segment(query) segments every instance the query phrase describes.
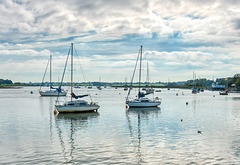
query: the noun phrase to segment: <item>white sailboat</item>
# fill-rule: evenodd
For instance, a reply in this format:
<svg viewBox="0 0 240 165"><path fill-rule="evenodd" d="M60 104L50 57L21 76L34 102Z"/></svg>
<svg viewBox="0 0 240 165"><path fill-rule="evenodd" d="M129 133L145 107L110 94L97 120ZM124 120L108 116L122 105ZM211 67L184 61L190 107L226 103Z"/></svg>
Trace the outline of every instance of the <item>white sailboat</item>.
<svg viewBox="0 0 240 165"><path fill-rule="evenodd" d="M101 77L99 77L99 86L98 84L97 89L101 90L102 89L101 84Z"/></svg>
<svg viewBox="0 0 240 165"><path fill-rule="evenodd" d="M146 83L147 81L148 87L150 85L149 70L149 67L147 62L147 78ZM150 87L145 88L147 89L145 89L147 94L149 94L154 93L154 89L150 86Z"/></svg>
<svg viewBox="0 0 240 165"><path fill-rule="evenodd" d="M197 88L195 87L196 83L196 73L195 75L193 70L193 83L192 94L197 94Z"/></svg>
<svg viewBox="0 0 240 165"><path fill-rule="evenodd" d="M94 102L88 103L87 101L83 100L77 100L79 98L82 98L87 96L89 95L80 95L78 96L73 93L73 43L71 43L71 48L70 46L71 52L71 100L63 103L64 104L59 104L59 103L58 99L56 102L58 103L55 106L56 110L60 113L67 112L67 113L72 112L76 112L93 111L97 110L96 111L101 107L96 103L92 103ZM63 77L64 77L65 72L66 68L66 65L63 73ZM74 99L72 98L77 99L76 100L72 100ZM62 79L63 82L63 78L62 77ZM68 56L67 59L68 61ZM66 64L67 66L67 61ZM68 55L69 57L69 54Z"/></svg>
<svg viewBox="0 0 240 165"><path fill-rule="evenodd" d="M52 70L52 55L50 55L50 58L48 63L43 77L42 84L40 88L39 92L41 96L66 96L67 92L62 90L61 87L57 88L54 88L52 85L52 72L51 74ZM42 91L41 89L42 89L44 78L48 67L49 61L50 63L50 86L49 84L50 89L46 91Z"/></svg>
<svg viewBox="0 0 240 165"><path fill-rule="evenodd" d="M142 59L142 45L140 48L140 53L138 55L136 63L133 74L131 83L128 94L126 99L126 103L128 106L128 107L132 108L136 107L135 108L154 107L160 106L161 102L159 98L151 99L144 97L145 95L144 93L140 92L141 78L141 73L142 65L141 67ZM139 59L140 62L139 76L139 80L138 95L136 99L134 99L130 100L129 97L131 90L133 79L135 74L136 68ZM140 56L140 61L139 58Z"/></svg>

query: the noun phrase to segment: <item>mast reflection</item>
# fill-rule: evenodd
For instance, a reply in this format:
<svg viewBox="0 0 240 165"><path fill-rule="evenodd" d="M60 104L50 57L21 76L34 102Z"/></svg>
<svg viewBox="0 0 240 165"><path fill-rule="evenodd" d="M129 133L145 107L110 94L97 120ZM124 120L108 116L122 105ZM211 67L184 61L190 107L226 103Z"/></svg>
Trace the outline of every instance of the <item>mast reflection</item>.
<svg viewBox="0 0 240 165"><path fill-rule="evenodd" d="M99 114L98 112L88 112L86 113L59 113L55 118L56 125L58 134L59 140L62 150L63 157L67 163L75 164L73 158L74 160L74 151L75 147L74 143L76 136L74 136L75 132L80 129L85 127L88 125L89 121L93 120L96 118L98 118ZM71 134L67 136L67 139L64 139L64 134L66 134L66 128L68 129L69 126L70 128L69 127L70 133Z"/></svg>
<svg viewBox="0 0 240 165"><path fill-rule="evenodd" d="M137 163L139 164L143 163L143 161L141 149L142 138L141 125L142 119L149 119L151 115L156 116L154 115L158 116L158 113L159 115L161 109L158 107L150 107L146 108L130 108L126 110L126 115L131 138L132 138L132 143L135 145L134 148L137 149L136 155ZM133 134L134 127L133 129L132 123L136 120L132 121L131 120L132 115L133 117L137 117L137 138L134 138L134 132Z"/></svg>

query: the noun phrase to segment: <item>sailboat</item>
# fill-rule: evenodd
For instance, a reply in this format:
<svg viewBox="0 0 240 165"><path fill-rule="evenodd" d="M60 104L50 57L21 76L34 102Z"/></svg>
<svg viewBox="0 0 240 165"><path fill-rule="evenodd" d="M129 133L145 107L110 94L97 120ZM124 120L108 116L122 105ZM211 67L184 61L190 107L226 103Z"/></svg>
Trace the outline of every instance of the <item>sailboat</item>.
<svg viewBox="0 0 240 165"><path fill-rule="evenodd" d="M195 75L193 70L193 83L192 94L197 94L197 88L195 87L196 83L196 73Z"/></svg>
<svg viewBox="0 0 240 165"><path fill-rule="evenodd" d="M52 72L51 74L52 70L52 55L50 55L50 58L48 63L43 77L42 84L40 88L39 92L41 96L66 96L67 92L62 90L61 87L57 88L53 88L52 83ZM43 85L43 82L45 77L49 62L50 62L50 85L49 84L50 89L46 91L42 91L41 89ZM54 90L51 89L56 89Z"/></svg>
<svg viewBox="0 0 240 165"><path fill-rule="evenodd" d="M99 77L99 86L98 84L97 89L101 90L102 89L101 84L101 77Z"/></svg>
<svg viewBox="0 0 240 165"><path fill-rule="evenodd" d="M77 99L82 98L88 96L88 94L82 95L77 95L73 93L73 43L71 43L71 48L70 46L71 54L71 100L63 103L64 104L59 104L58 98L56 102L57 103L55 106L56 110L60 113L67 112L67 113L72 112L76 112L93 111L97 110L96 111L101 107L96 103L92 103L94 102L88 103L87 101L83 100L79 100ZM65 67L64 70L62 80L63 81L64 76L66 68L69 55L69 52L68 54ZM73 98L75 99L77 100L73 100ZM62 82L61 83L62 85Z"/></svg>
<svg viewBox="0 0 240 165"><path fill-rule="evenodd" d="M142 45L140 48L140 53L138 55L136 63L133 74L132 79L129 90L126 100L126 105L127 103L128 107L132 108L136 107L137 108L152 107L156 107L160 105L161 103L160 99L156 97L155 99L151 99L144 97L145 95L144 93L140 92L141 81L141 77L142 57ZM139 60L140 65L139 74L139 80L138 95L136 99L130 100L129 97L132 87L133 79L135 74L136 68L139 58L140 56L140 62Z"/></svg>
<svg viewBox="0 0 240 165"><path fill-rule="evenodd" d="M147 62L147 80L146 81L149 87L150 82L149 73L149 67ZM150 88L148 87L145 89L147 94L155 93L154 92L154 90L151 86Z"/></svg>

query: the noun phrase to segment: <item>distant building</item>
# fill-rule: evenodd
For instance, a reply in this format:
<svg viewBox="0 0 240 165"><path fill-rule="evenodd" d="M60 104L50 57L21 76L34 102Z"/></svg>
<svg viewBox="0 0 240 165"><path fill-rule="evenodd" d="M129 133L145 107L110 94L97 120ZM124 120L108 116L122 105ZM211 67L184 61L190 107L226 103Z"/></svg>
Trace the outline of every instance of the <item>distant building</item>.
<svg viewBox="0 0 240 165"><path fill-rule="evenodd" d="M225 90L225 85L221 85L213 83L212 84L212 89L213 91L218 90Z"/></svg>

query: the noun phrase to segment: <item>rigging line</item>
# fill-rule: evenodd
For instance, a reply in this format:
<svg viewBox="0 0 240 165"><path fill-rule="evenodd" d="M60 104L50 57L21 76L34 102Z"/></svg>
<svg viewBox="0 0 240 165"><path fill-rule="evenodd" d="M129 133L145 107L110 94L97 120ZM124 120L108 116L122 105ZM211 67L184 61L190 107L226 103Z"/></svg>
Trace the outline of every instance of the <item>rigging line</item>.
<svg viewBox="0 0 240 165"><path fill-rule="evenodd" d="M128 93L126 100L128 100L128 98L130 94L131 88L132 90L132 85L135 73L137 65L139 58L141 50L141 48L139 51L135 65L134 70L131 81Z"/></svg>
<svg viewBox="0 0 240 165"><path fill-rule="evenodd" d="M142 67L141 69L142 65L142 47L141 45L140 59L140 64L139 77L139 85L138 96L139 99L140 95L139 97L140 92L141 80L141 71Z"/></svg>
<svg viewBox="0 0 240 165"><path fill-rule="evenodd" d="M149 58L148 60L147 55L148 54L144 53L144 48L142 48L142 62L143 68L147 68L146 71L146 73L145 72L141 73L145 76L145 73L146 75L146 82L149 86L150 83L150 79L149 68Z"/></svg>
<svg viewBox="0 0 240 165"><path fill-rule="evenodd" d="M49 59L46 67L45 70L44 74L41 85L39 90L41 91L41 89L43 85L43 83L46 73L49 63L50 59Z"/></svg>
<svg viewBox="0 0 240 165"><path fill-rule="evenodd" d="M77 52L74 44L75 55L76 54L78 60L79 66L80 64L80 69L82 73L84 81L84 82L88 82L86 78L85 73L82 66L80 62L80 57ZM90 93L88 89L87 88L87 92L90 98L90 99L92 103L92 98Z"/></svg>
<svg viewBox="0 0 240 165"><path fill-rule="evenodd" d="M59 88L60 90L63 83L63 81L66 69L69 56L71 47L70 47L68 51L68 55L66 60L64 69L61 81ZM60 92L58 92L57 101L58 103L58 100Z"/></svg>
<svg viewBox="0 0 240 165"><path fill-rule="evenodd" d="M75 47L74 45L75 50L74 48L75 52L76 56L77 56L79 65L80 65L80 69L82 73L84 81L87 82L86 79L87 81L85 74L85 73L82 66L80 62L80 57L77 52Z"/></svg>

